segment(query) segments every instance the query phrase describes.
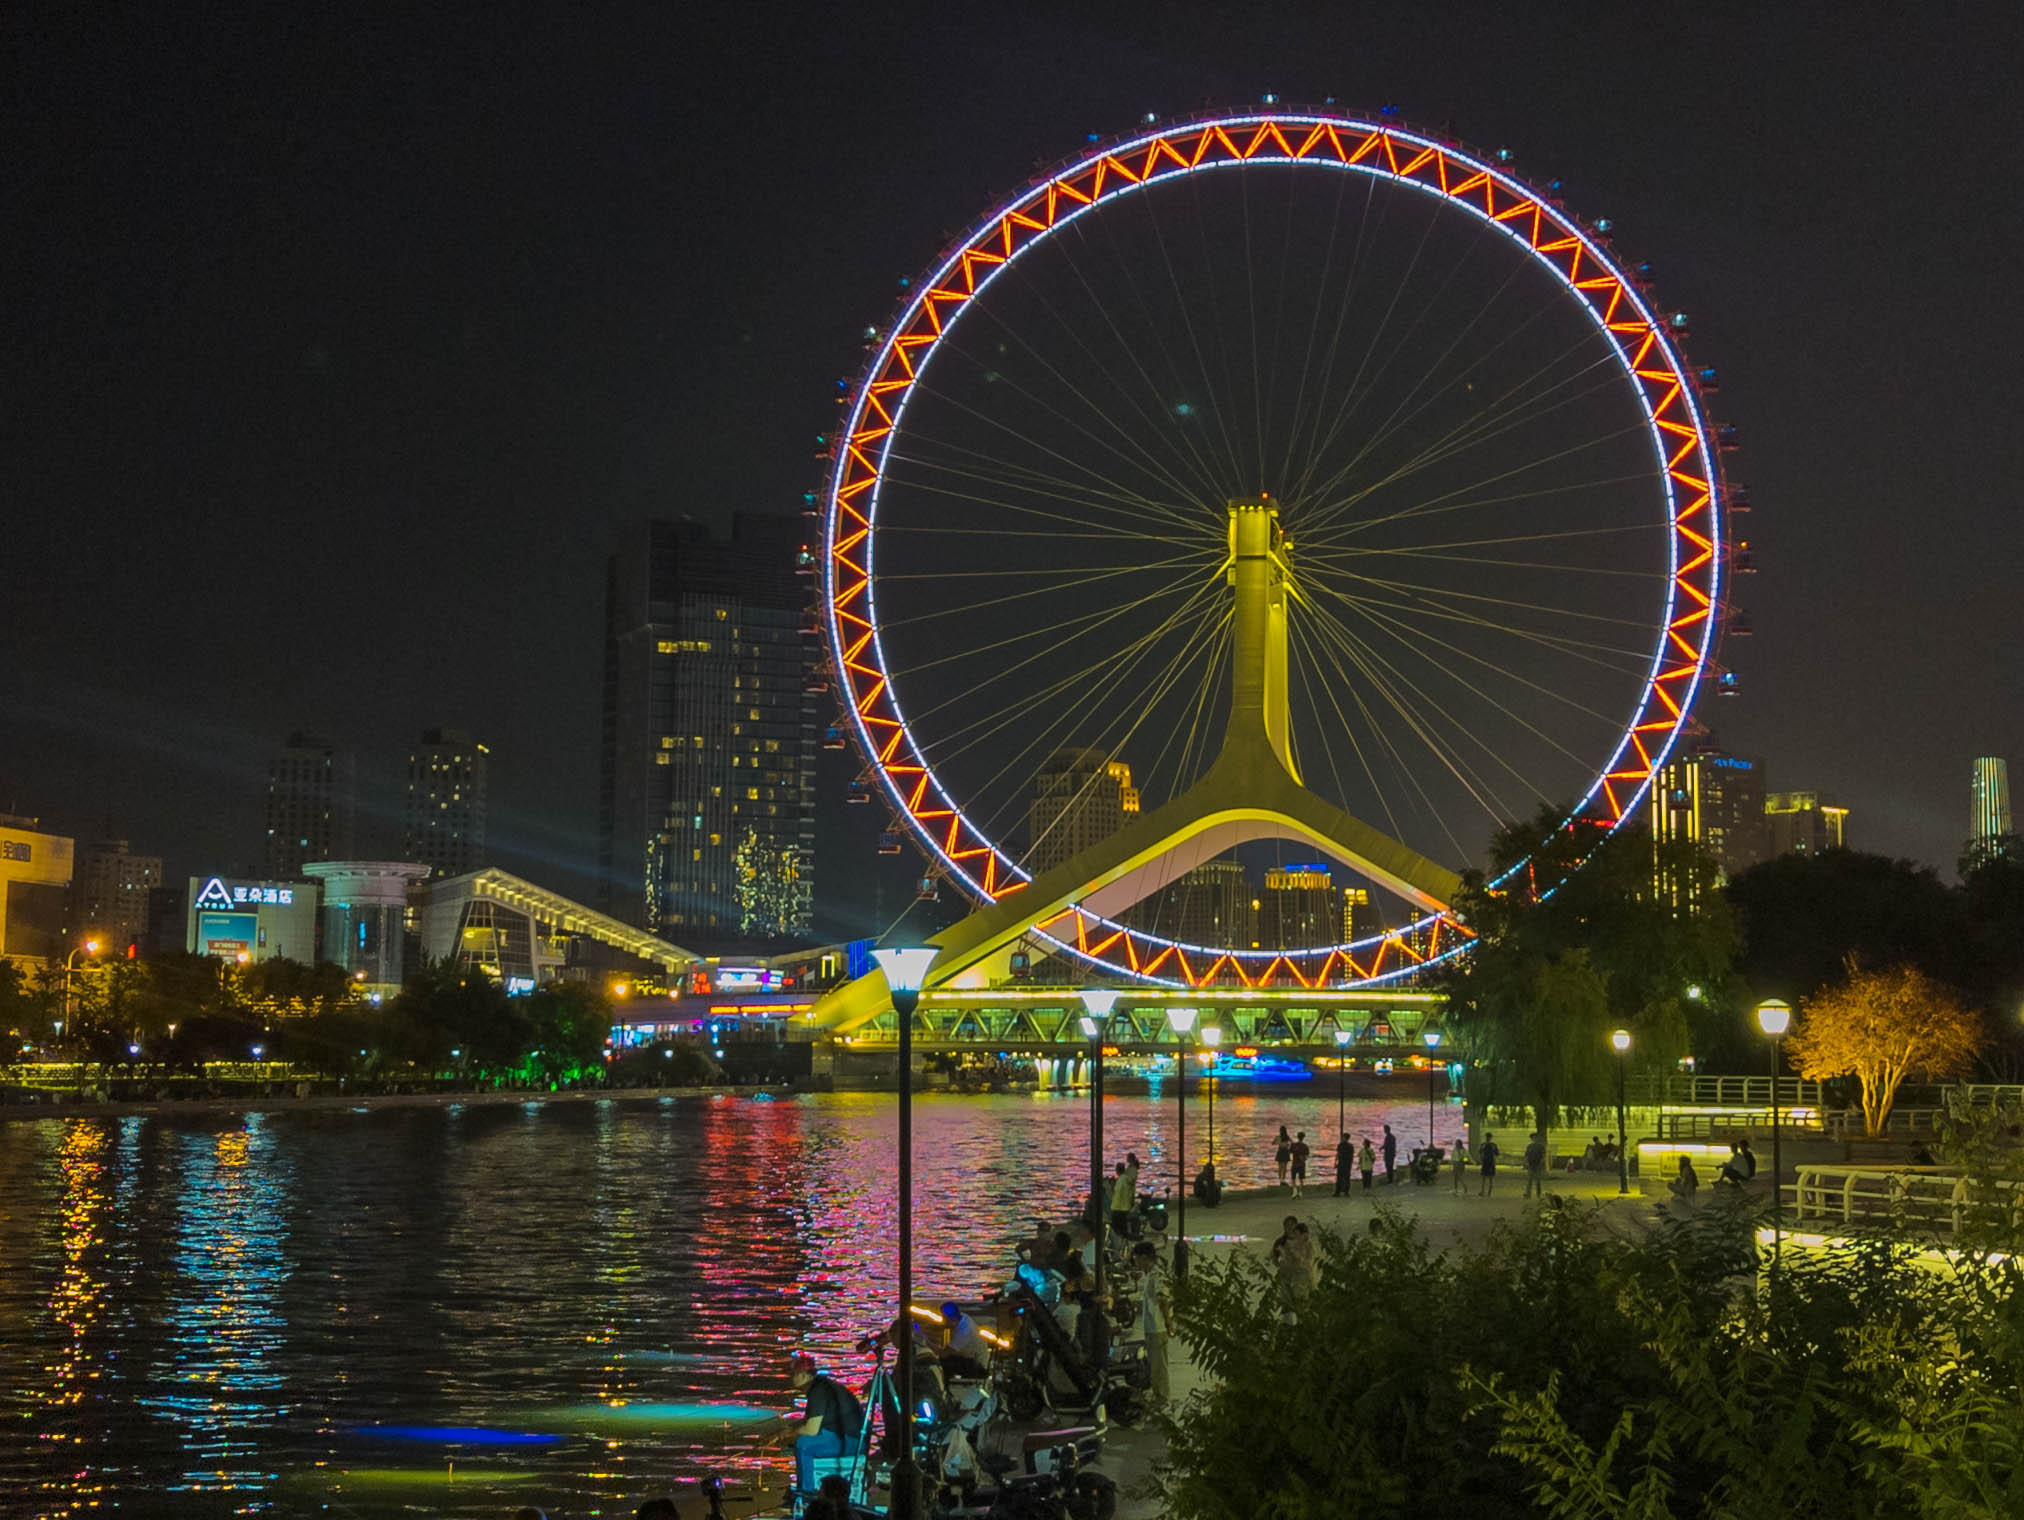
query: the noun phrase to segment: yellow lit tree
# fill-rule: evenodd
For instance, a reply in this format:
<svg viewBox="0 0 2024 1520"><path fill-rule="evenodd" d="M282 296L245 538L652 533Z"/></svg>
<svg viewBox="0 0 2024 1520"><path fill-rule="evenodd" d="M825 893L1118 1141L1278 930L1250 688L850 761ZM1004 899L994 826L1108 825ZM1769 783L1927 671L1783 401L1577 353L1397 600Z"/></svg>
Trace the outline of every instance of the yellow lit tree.
<svg viewBox="0 0 2024 1520"><path fill-rule="evenodd" d="M1866 1133L1879 1136L1901 1083L1914 1072L1938 1079L1963 1075L1969 1070L1985 1039L1980 1016L1912 965L1898 965L1875 971L1861 970L1851 958L1845 980L1813 997L1805 1006L1787 1046L1801 1077L1821 1080L1854 1073L1860 1081Z"/></svg>

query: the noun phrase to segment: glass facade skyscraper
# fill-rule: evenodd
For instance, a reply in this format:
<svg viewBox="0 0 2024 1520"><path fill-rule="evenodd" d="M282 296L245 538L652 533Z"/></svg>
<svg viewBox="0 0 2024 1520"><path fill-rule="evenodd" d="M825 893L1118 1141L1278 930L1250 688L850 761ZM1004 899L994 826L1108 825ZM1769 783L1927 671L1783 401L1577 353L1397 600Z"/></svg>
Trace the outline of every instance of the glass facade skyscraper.
<svg viewBox="0 0 2024 1520"><path fill-rule="evenodd" d="M818 692L812 679L815 635L805 630L809 594L801 519L738 514L727 540L693 519L639 523L626 532L608 570L600 810L600 905L611 917L682 944L697 946L806 934L812 917Z"/></svg>
<svg viewBox="0 0 2024 1520"><path fill-rule="evenodd" d="M1973 763L1972 786L1972 828L1969 843L1969 856L1978 858L2001 853L2010 848L2014 827L2005 759L1998 757L1977 757Z"/></svg>

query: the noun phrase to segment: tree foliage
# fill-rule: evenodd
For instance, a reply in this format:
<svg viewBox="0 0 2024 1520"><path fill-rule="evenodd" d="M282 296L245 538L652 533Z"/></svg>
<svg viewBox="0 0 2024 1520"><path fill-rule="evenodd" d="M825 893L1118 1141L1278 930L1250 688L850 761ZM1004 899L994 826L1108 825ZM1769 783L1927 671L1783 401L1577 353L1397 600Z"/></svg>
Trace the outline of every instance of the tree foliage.
<svg viewBox="0 0 2024 1520"><path fill-rule="evenodd" d="M1719 892L1712 860L1689 843L1656 843L1642 830L1627 829L1603 839L1558 828L1562 811L1544 807L1532 821L1502 830L1493 842L1490 872L1466 875L1456 912L1479 938L1449 974L1450 1022L1460 1037L1459 1053L1470 1066L1471 1101L1531 1105L1541 1128L1549 1125L1560 1104L1606 1099L1613 1068L1607 1035L1616 1026L1631 1028L1635 1061L1659 1069L1704 1046L1736 942L1734 919Z"/></svg>
<svg viewBox="0 0 2024 1520"><path fill-rule="evenodd" d="M1852 1074L1859 1079L1867 1134L1880 1135L1901 1082L1913 1074L1955 1078L1970 1070L1985 1039L1979 1015L1913 965L1864 970L1851 957L1845 981L1814 996L1802 1006L1796 1030L1787 1040L1787 1050L1802 1077L1826 1079Z"/></svg>
<svg viewBox="0 0 2024 1520"><path fill-rule="evenodd" d="M1626 1235L1597 1210L1551 1206L1471 1251L1435 1254L1414 1230L1382 1213L1366 1234L1322 1235L1320 1287L1295 1308L1275 1292L1269 1265L1243 1252L1224 1263L1198 1257L1177 1308L1178 1331L1204 1372L1203 1388L1168 1419L1168 1456L1153 1477L1164 1512L1181 1520L1311 1520L1402 1515L1493 1520L1538 1515L1618 1520L1769 1520L1796 1515L1961 1517L2016 1515L2024 1476L2024 1360L2016 1355L2015 1256L1966 1259L1941 1272L1886 1243L1787 1257L1774 1304L1761 1290L1748 1210L1734 1202Z"/></svg>

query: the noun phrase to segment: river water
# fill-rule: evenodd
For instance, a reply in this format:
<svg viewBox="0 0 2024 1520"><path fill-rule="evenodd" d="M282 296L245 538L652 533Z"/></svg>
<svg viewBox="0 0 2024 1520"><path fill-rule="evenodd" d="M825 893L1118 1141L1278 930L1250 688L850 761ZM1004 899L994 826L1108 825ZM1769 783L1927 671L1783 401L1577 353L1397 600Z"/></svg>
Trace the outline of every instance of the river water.
<svg viewBox="0 0 2024 1520"><path fill-rule="evenodd" d="M790 1404L783 1352L802 1346L854 1379L866 1369L850 1345L892 1311L895 1195L893 1098L883 1094L776 1099L693 1097L16 1120L0 1129L0 1514L498 1516L530 1503L570 1516L617 1515L704 1472L786 1466L766 1416ZM918 1099L916 1104L918 1296L977 1296L1007 1276L1013 1238L1074 1211L1087 1183L1087 1099L1064 1094ZM1336 1118L1334 1098L1226 1088L1216 1104L1219 1169L1235 1187L1273 1181L1272 1137L1284 1122L1325 1148ZM1106 1100L1106 1151L1137 1150L1155 1187L1173 1177L1174 1103L1155 1094ZM1392 1123L1406 1148L1425 1137L1425 1097L1405 1078L1397 1101L1352 1101L1352 1134ZM1206 1112L1192 1100L1187 1149L1199 1159ZM1457 1128L1460 1110L1442 1106L1441 1134Z"/></svg>

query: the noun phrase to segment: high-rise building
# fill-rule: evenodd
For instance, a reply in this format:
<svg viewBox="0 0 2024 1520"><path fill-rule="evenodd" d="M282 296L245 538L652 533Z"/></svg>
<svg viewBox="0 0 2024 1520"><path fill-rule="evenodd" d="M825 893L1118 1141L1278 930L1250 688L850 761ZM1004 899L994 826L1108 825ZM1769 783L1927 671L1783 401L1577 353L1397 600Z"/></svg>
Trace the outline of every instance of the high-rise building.
<svg viewBox="0 0 2024 1520"><path fill-rule="evenodd" d="M1096 749L1066 748L1051 755L1037 775L1028 814L1028 848L1022 865L1036 876L1109 837L1140 809L1140 798L1128 764Z"/></svg>
<svg viewBox="0 0 2024 1520"><path fill-rule="evenodd" d="M1828 850L1845 848L1847 808L1813 792L1780 792L1767 794L1765 805L1769 852L1774 856L1793 853L1817 855Z"/></svg>
<svg viewBox="0 0 2024 1520"><path fill-rule="evenodd" d="M485 848L489 750L466 733L449 729L427 729L409 755L405 814L404 859L429 866L432 876L439 878L469 874L485 865Z"/></svg>
<svg viewBox="0 0 2024 1520"><path fill-rule="evenodd" d="M1705 751L1667 762L1655 775L1650 795L1651 832L1658 841L1685 839L1701 844L1714 858L1726 880L1767 858L1769 842L1762 771L1755 761L1713 751Z"/></svg>
<svg viewBox="0 0 2024 1520"><path fill-rule="evenodd" d="M78 942L75 937L66 938L66 912L74 864L74 840L41 831L38 818L0 814L0 958L30 964L60 962Z"/></svg>
<svg viewBox="0 0 2024 1520"><path fill-rule="evenodd" d="M1352 943L1377 934L1382 926L1368 889L1361 887L1345 887L1342 892L1342 912L1341 937L1344 943Z"/></svg>
<svg viewBox="0 0 2024 1520"><path fill-rule="evenodd" d="M162 886L162 858L134 855L127 840L100 840L77 853L71 891L71 928L75 938L95 940L115 953L124 953L129 946L139 946L148 938L149 894Z"/></svg>
<svg viewBox="0 0 2024 1520"><path fill-rule="evenodd" d="M1324 862L1268 868L1257 902L1255 948L1286 951L1304 950L1336 943L1344 912L1329 868Z"/></svg>
<svg viewBox="0 0 2024 1520"><path fill-rule="evenodd" d="M1121 919L1133 928L1188 944L1219 950L1249 948L1253 940L1253 900L1249 880L1242 864L1234 860L1211 860L1195 867L1132 906Z"/></svg>
<svg viewBox="0 0 2024 1520"><path fill-rule="evenodd" d="M738 514L726 540L695 519L638 523L625 534L608 570L600 807L600 906L613 917L674 941L704 946L743 938L803 935L812 917L818 682L813 676L814 635L803 632L808 594L803 577L804 533L799 519Z"/></svg>
<svg viewBox="0 0 2024 1520"><path fill-rule="evenodd" d="M270 759L266 805L265 877L269 880L300 880L305 862L348 857L352 851L356 804L356 770L353 756L326 739L298 732Z"/></svg>
<svg viewBox="0 0 2024 1520"><path fill-rule="evenodd" d="M1972 778L1972 828L1969 843L1969 855L1977 857L2000 853L2013 847L2014 827L2007 776L2007 761L1999 757L1979 757L1974 760Z"/></svg>

